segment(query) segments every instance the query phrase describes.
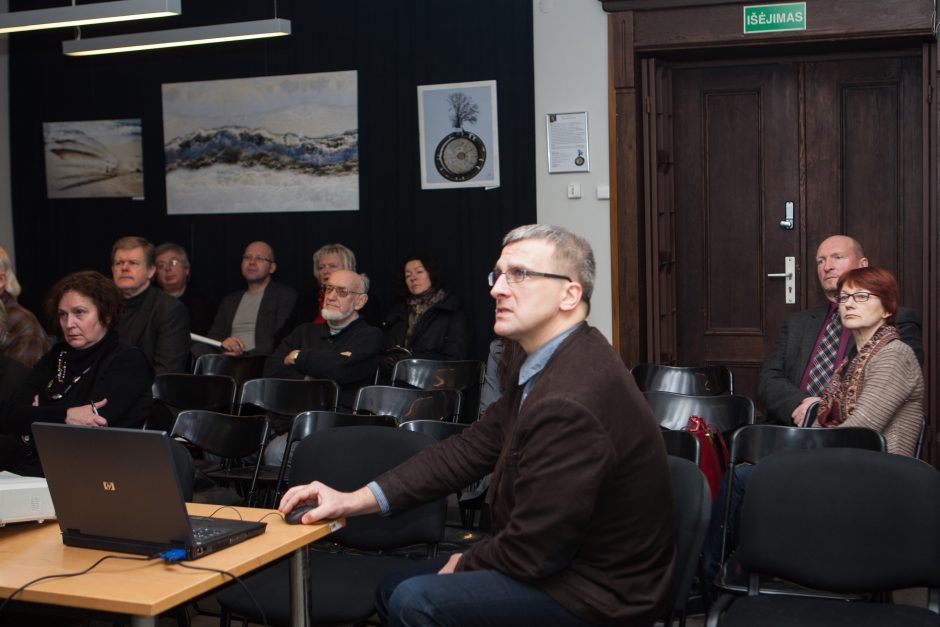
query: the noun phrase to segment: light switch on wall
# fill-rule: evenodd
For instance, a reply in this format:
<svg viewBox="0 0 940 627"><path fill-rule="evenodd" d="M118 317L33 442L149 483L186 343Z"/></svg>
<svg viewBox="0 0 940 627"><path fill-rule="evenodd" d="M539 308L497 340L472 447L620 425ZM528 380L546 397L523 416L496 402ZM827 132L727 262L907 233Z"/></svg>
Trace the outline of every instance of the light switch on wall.
<svg viewBox="0 0 940 627"><path fill-rule="evenodd" d="M567 189L567 197L570 199L579 199L582 197L581 188L581 184L577 183L569 183Z"/></svg>

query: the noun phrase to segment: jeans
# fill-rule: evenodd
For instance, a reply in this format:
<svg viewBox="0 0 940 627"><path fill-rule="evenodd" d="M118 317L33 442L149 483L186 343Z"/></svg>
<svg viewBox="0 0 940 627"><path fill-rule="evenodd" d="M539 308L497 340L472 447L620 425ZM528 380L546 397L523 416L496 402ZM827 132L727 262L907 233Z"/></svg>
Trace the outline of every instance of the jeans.
<svg viewBox="0 0 940 627"><path fill-rule="evenodd" d="M541 590L496 571L463 571L448 575L435 574L447 560L446 556L417 564L412 568L389 577L380 584L376 600L376 609L384 624L397 627L434 625L478 627L498 626L515 627L519 625L551 625L581 627L589 624L571 614Z"/></svg>
<svg viewBox="0 0 940 627"><path fill-rule="evenodd" d="M725 508L727 493L727 476L721 481L718 493L714 502L710 521L703 548L703 563L706 579L709 584L718 573L722 561L721 548L723 532L722 526L725 516ZM737 545L740 528L740 520L741 508L746 492L747 484L754 466L749 464L742 464L733 468L734 476L734 483L727 518L728 522L726 551L729 555Z"/></svg>

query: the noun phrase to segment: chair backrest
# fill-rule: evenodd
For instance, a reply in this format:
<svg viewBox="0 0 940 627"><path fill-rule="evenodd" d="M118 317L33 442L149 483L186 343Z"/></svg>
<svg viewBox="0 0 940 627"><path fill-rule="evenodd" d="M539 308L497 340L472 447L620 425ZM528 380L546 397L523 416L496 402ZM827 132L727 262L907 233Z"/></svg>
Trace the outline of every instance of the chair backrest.
<svg viewBox="0 0 940 627"><path fill-rule="evenodd" d="M701 445L699 440L688 431L661 429L661 433L666 447L666 450L669 455L686 459L698 465L701 457Z"/></svg>
<svg viewBox="0 0 940 627"><path fill-rule="evenodd" d="M882 452L885 451L885 441L882 435L873 430L861 427L817 428L761 424L744 426L735 433L731 442L730 465L746 462L756 464L769 455L783 450L825 448L856 448Z"/></svg>
<svg viewBox="0 0 940 627"><path fill-rule="evenodd" d="M721 365L679 367L646 363L634 366L631 371L638 386L641 391L660 391L686 395L705 396L733 394L733 375L728 367Z"/></svg>
<svg viewBox="0 0 940 627"><path fill-rule="evenodd" d="M194 374L210 374L231 376L234 380L239 389L248 380L261 377L266 356L259 355L255 356L239 357L220 354L206 354L198 357L194 367Z"/></svg>
<svg viewBox="0 0 940 627"><path fill-rule="evenodd" d="M410 420L401 423L398 427L427 435L439 442L452 436L460 433L470 426L466 424L456 423L435 420Z"/></svg>
<svg viewBox="0 0 940 627"><path fill-rule="evenodd" d="M940 587L940 474L933 466L909 457L855 449L837 448L785 451L772 455L754 468L743 505L741 539L736 555L745 571L780 577L804 586L841 593L886 591L925 586Z"/></svg>
<svg viewBox="0 0 940 627"><path fill-rule="evenodd" d="M392 385L422 389L459 389L464 397L458 422L469 423L477 420L484 373L484 364L476 360L451 360L405 359L396 362L392 374Z"/></svg>
<svg viewBox="0 0 940 627"><path fill-rule="evenodd" d="M179 411L190 409L202 409L231 414L234 405L236 389L235 381L231 377L220 375L200 375L176 373L157 374L152 385L152 393L155 400L160 401L153 409L145 427L149 429L169 430L172 426Z"/></svg>
<svg viewBox="0 0 940 627"><path fill-rule="evenodd" d="M267 439L269 427L267 418L261 415L239 416L205 410L188 410L180 413L173 427L171 435L185 440L197 447L211 453L227 459L240 459L256 453L260 456Z"/></svg>
<svg viewBox="0 0 940 627"><path fill-rule="evenodd" d="M279 467L273 501L277 503L281 495L283 483L287 476L287 470L291 460L291 449L303 439L316 432L332 428L355 426L371 426L396 427L396 421L392 416L378 415L353 414L322 410L303 412L294 417L288 435L285 451Z"/></svg>
<svg viewBox="0 0 940 627"><path fill-rule="evenodd" d="M705 477L696 464L686 459L669 455L668 462L672 485L677 529L677 555L674 579L674 597L666 617L665 625L671 625L674 617L683 615L693 578L697 571L700 554L711 515L712 504L709 486Z"/></svg>
<svg viewBox="0 0 940 627"><path fill-rule="evenodd" d="M289 474L289 483L293 485L304 484L316 479L336 489L346 491L355 490L383 473L436 443L430 437L403 429L393 429L377 426L352 426L316 432L300 442L295 451ZM446 499L439 499L387 517L376 514L349 518L346 527L330 536L332 540L351 547L368 550L393 548L419 543L435 544L443 538L446 513Z"/></svg>
<svg viewBox="0 0 940 627"><path fill-rule="evenodd" d="M368 413L394 416L399 423L410 420L424 419L429 420L447 420L458 414L462 401L462 395L458 390L448 389L422 390L389 386L365 386L358 391L353 409L358 413Z"/></svg>
<svg viewBox="0 0 940 627"><path fill-rule="evenodd" d="M291 418L302 412L314 410L335 410L339 395L339 387L334 381L326 379L301 380L295 379L259 378L244 382L239 402L241 412L255 411L252 407Z"/></svg>
<svg viewBox="0 0 940 627"><path fill-rule="evenodd" d="M647 391L644 395L660 425L668 429L680 430L686 427L690 416L695 415L702 417L708 424L712 425L724 434L729 434L739 427L754 423L755 417L754 403L748 397L733 395L711 396L692 396L665 392Z"/></svg>

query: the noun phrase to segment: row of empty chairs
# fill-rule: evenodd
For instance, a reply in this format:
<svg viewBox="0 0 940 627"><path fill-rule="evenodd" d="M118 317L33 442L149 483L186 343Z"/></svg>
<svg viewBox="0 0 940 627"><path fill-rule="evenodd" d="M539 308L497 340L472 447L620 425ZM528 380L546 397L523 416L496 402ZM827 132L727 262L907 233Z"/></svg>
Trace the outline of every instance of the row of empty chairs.
<svg viewBox="0 0 940 627"><path fill-rule="evenodd" d="M477 420L484 373L484 363L474 360L462 360L444 361L421 359L406 359L396 363L392 373L391 386L424 390L455 390L460 392L460 403L450 407L451 411L445 418L457 422L470 423ZM203 375L224 375L232 378L236 385L236 395L241 395L241 386L249 380L261 378L266 357L261 356L245 357L235 357L218 354L201 355L195 363L194 374Z"/></svg>

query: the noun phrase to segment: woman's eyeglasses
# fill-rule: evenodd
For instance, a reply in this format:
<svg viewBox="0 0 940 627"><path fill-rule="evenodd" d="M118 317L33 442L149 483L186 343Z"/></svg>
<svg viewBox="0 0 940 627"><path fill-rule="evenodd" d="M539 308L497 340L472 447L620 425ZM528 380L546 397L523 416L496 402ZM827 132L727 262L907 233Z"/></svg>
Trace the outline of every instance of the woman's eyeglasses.
<svg viewBox="0 0 940 627"><path fill-rule="evenodd" d="M856 303L863 303L868 301L871 296L876 296L878 295L867 292L857 292L852 294L840 293L837 297L837 301L841 304L847 303L851 297Z"/></svg>

